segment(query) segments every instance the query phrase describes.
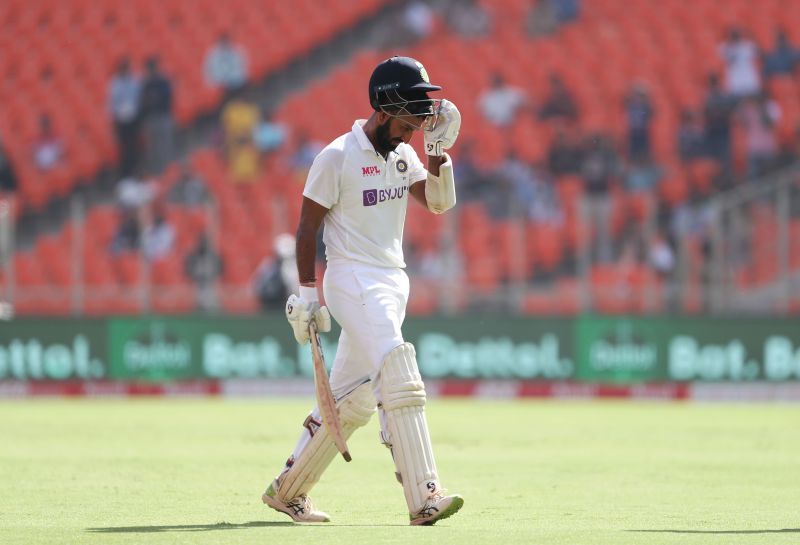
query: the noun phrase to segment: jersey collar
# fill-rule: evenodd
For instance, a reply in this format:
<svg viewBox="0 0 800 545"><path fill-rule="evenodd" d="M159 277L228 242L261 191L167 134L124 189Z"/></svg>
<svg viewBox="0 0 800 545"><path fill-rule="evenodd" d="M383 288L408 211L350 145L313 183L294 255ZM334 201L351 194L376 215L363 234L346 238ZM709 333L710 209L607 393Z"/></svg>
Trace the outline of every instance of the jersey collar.
<svg viewBox="0 0 800 545"><path fill-rule="evenodd" d="M366 119L359 119L354 122L352 129L352 131L361 148L365 151L375 152L374 147L366 135L363 129L363 125L366 123Z"/></svg>

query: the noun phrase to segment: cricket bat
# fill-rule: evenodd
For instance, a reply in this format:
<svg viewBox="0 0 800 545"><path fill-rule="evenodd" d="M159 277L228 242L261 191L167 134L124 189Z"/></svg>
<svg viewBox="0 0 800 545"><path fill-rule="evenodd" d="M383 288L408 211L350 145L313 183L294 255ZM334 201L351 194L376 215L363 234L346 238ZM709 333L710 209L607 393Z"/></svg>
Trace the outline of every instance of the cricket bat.
<svg viewBox="0 0 800 545"><path fill-rule="evenodd" d="M334 397L330 386L316 323L312 320L309 326L309 333L313 358L317 402L323 421L338 450L342 455L346 462L351 462L351 457L346 442L343 436Z"/></svg>

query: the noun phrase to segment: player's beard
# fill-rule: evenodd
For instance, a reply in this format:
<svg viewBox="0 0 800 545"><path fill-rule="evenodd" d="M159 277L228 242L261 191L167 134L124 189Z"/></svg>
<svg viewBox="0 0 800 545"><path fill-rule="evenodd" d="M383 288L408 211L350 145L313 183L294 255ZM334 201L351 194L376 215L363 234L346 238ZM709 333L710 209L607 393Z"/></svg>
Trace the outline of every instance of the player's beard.
<svg viewBox="0 0 800 545"><path fill-rule="evenodd" d="M384 123L376 127L375 132L375 142L377 150L380 154L385 156L390 152L395 150L402 140L398 139L400 141L393 142L391 138L390 139L389 129L391 122L391 118Z"/></svg>

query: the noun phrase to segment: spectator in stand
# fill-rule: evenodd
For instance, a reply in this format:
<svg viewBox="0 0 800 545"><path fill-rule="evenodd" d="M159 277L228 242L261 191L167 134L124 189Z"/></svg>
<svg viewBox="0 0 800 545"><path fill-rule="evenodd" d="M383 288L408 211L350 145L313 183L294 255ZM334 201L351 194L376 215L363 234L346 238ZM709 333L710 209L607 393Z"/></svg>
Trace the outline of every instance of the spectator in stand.
<svg viewBox="0 0 800 545"><path fill-rule="evenodd" d="M139 251L141 242L141 236L139 212L135 209L123 209L118 227L116 232L112 239L110 252L115 255L122 252L129 251Z"/></svg>
<svg viewBox="0 0 800 545"><path fill-rule="evenodd" d="M568 175L578 174L581 169L582 155L582 149L580 143L573 137L572 133L560 127L556 133L552 144L548 154L548 168L551 174L557 177Z"/></svg>
<svg viewBox="0 0 800 545"><path fill-rule="evenodd" d="M708 253L714 222L714 209L710 204L699 192L693 191L687 200L676 207L673 212L670 226L672 239L678 241L694 239L699 241L705 253Z"/></svg>
<svg viewBox="0 0 800 545"><path fill-rule="evenodd" d="M63 140L53 131L51 120L48 114L41 114L39 121L39 133L34 144L33 151L33 157L34 163L40 171L49 171L59 166L64 159L65 151Z"/></svg>
<svg viewBox="0 0 800 545"><path fill-rule="evenodd" d="M430 6L425 2L420 0L414 0L407 5L403 14L403 23L411 37L415 40L420 40L429 36L433 29L434 23L434 13Z"/></svg>
<svg viewBox="0 0 800 545"><path fill-rule="evenodd" d="M188 161L182 161L180 165L180 172L178 180L171 186L168 197L169 202L186 206L198 206L203 205L211 201L209 193L204 180L199 174L194 171Z"/></svg>
<svg viewBox="0 0 800 545"><path fill-rule="evenodd" d="M249 93L243 92L229 101L222 111L221 117L224 142L224 154L227 160L230 175L236 182L249 182L255 179L258 175L260 167L260 153L254 142L254 134L260 122L261 114L259 107L250 98Z"/></svg>
<svg viewBox="0 0 800 545"><path fill-rule="evenodd" d="M631 88L624 101L628 130L628 158L633 159L651 156L650 132L654 111L648 90L646 85L642 82L634 84Z"/></svg>
<svg viewBox="0 0 800 545"><path fill-rule="evenodd" d="M257 149L263 154L271 153L282 147L286 140L288 131L284 125L273 121L271 114L267 110L263 110L260 120L253 129L253 141Z"/></svg>
<svg viewBox="0 0 800 545"><path fill-rule="evenodd" d="M135 210L143 208L149 205L155 198L157 191L156 182L139 175L124 178L118 182L116 189L117 204L121 210Z"/></svg>
<svg viewBox="0 0 800 545"><path fill-rule="evenodd" d="M800 124L796 124L793 132L789 138L782 139L780 156L778 164L779 167L789 167L800 159ZM795 199L799 208L800 206L800 199ZM800 217L800 210L796 216Z"/></svg>
<svg viewBox="0 0 800 545"><path fill-rule="evenodd" d="M279 311L284 309L286 298L292 293L296 291L299 284L297 270L295 262L295 239L293 235L285 233L277 236L274 242L275 258L267 257L261 262L252 278L252 284L263 311Z"/></svg>
<svg viewBox="0 0 800 545"><path fill-rule="evenodd" d="M662 169L648 156L634 157L625 168L624 178L624 185L625 189L631 192L637 192L652 193L663 175Z"/></svg>
<svg viewBox="0 0 800 545"><path fill-rule="evenodd" d="M454 4L450 7L446 20L454 31L461 36L467 38L486 36L489 32L491 24L491 20L489 15L483 7L474 0L465 0Z"/></svg>
<svg viewBox="0 0 800 545"><path fill-rule="evenodd" d="M215 285L223 270L223 263L221 258L215 250L208 236L205 233L201 234L195 247L186 257L184 261L185 275L195 283L197 290L197 308L202 311L210 311L218 309L218 301L216 295Z"/></svg>
<svg viewBox="0 0 800 545"><path fill-rule="evenodd" d="M219 36L216 43L210 48L205 57L204 66L205 77L207 84L213 87L218 87L223 89L227 98L245 85L248 79L248 59L245 50L240 46L233 43L228 32L222 32Z"/></svg>
<svg viewBox="0 0 800 545"><path fill-rule="evenodd" d="M528 10L528 14L526 20L526 30L528 35L532 37L547 35L553 33L558 27L557 15L552 0L531 0L531 4Z"/></svg>
<svg viewBox="0 0 800 545"><path fill-rule="evenodd" d="M120 220L117 231L112 240L110 251L114 254L125 251L139 251L142 246L142 230L149 217L149 208L157 193L157 185L155 181L141 176L142 167L140 165L136 173L119 181L116 187L116 202L119 212Z"/></svg>
<svg viewBox="0 0 800 545"><path fill-rule="evenodd" d="M510 188L509 199L507 206L510 214L515 217L526 216L533 205L536 190L535 186L536 182L533 169L518 157L515 151L509 149L503 162L498 166L497 177L503 179L502 184Z"/></svg>
<svg viewBox="0 0 800 545"><path fill-rule="evenodd" d="M703 156L705 152L704 146L705 136L703 127L698 117L695 112L689 109L684 109L681 113L677 137L677 147L680 158L684 162L689 162Z"/></svg>
<svg viewBox="0 0 800 545"><path fill-rule="evenodd" d="M550 78L550 94L545 100L539 111L539 120L551 120L576 121L578 117L577 107L574 99L571 93L564 83L561 77L555 73L551 73Z"/></svg>
<svg viewBox="0 0 800 545"><path fill-rule="evenodd" d="M140 113L147 143L147 156L149 168L153 171L159 172L163 170L174 155L173 87L170 79L159 69L159 62L157 57L151 57L145 62L146 72L140 95Z"/></svg>
<svg viewBox="0 0 800 545"><path fill-rule="evenodd" d="M466 138L458 147L458 160L454 162L454 172L459 185L458 192L458 197L461 201L465 202L477 200L482 200L485 192L491 191L490 184L487 173L474 161L477 154L474 141Z"/></svg>
<svg viewBox="0 0 800 545"><path fill-rule="evenodd" d="M708 89L705 101L704 111L705 125L705 146L706 154L720 162L724 171L728 172L730 168L731 152L732 118L735 102L733 98L723 91L717 75L712 73L708 78Z"/></svg>
<svg viewBox="0 0 800 545"><path fill-rule="evenodd" d="M297 138L297 144L291 158L291 167L305 179L305 175L312 165L315 158L324 147L323 143L310 137L306 132L300 132Z"/></svg>
<svg viewBox="0 0 800 545"><path fill-rule="evenodd" d="M445 280L452 281L452 278L448 276L448 256L436 246L418 247L409 244L408 252L403 255L408 255L409 267L414 273L413 277L417 280L426 280L436 282L441 282ZM459 266L454 269L459 272L463 268Z"/></svg>
<svg viewBox="0 0 800 545"><path fill-rule="evenodd" d="M743 37L741 30L734 27L729 30L728 40L720 45L719 52L726 66L726 92L737 99L757 94L761 88L761 83L758 66L758 51L756 46L749 40Z"/></svg>
<svg viewBox="0 0 800 545"><path fill-rule="evenodd" d="M480 190L480 200L484 206L489 216L493 219L506 219L520 212L520 209L515 201L515 190L514 181L511 176L507 175L504 169L506 162L501 162L494 165L492 169L487 172L487 183Z"/></svg>
<svg viewBox="0 0 800 545"><path fill-rule="evenodd" d="M115 74L110 82L108 96L108 107L114 127L115 134L117 141L119 157L119 176L123 178L131 175L139 161L139 115L141 83L136 75L132 72L129 58L124 58L119 63Z"/></svg>
<svg viewBox="0 0 800 545"><path fill-rule="evenodd" d="M18 186L17 178L13 166L1 141L0 142L0 192L15 192Z"/></svg>
<svg viewBox="0 0 800 545"><path fill-rule="evenodd" d="M372 26L373 37L367 40L376 43L379 49L392 49L406 47L429 36L433 30L435 23L435 14L428 2L420 0L414 0L407 2L398 17Z"/></svg>
<svg viewBox="0 0 800 545"><path fill-rule="evenodd" d="M561 24L569 23L577 19L580 14L581 0L550 0L553 6L557 21Z"/></svg>
<svg viewBox="0 0 800 545"><path fill-rule="evenodd" d="M478 102L479 107L485 119L495 126L501 128L512 124L518 112L527 105L528 100L526 95L522 89L507 84L503 76L496 72L492 78L491 87L480 95Z"/></svg>
<svg viewBox="0 0 800 545"><path fill-rule="evenodd" d="M582 217L587 218L591 230L596 235L594 249L594 259L600 262L609 262L612 258L611 221L611 204L610 193L619 171L619 160L616 152L609 137L603 134L596 134L586 137L582 157L581 173L585 186L585 200L586 210Z"/></svg>
<svg viewBox="0 0 800 545"><path fill-rule="evenodd" d="M545 173L534 169L533 184L533 194L532 203L528 211L528 217L534 222L548 224L554 226L562 226L565 218L564 211L554 185L554 180Z"/></svg>
<svg viewBox="0 0 800 545"><path fill-rule="evenodd" d="M765 78L781 75L792 75L800 57L800 52L791 43L788 35L784 29L778 29L775 34L775 42L774 49L770 51L765 51L763 55L763 72Z"/></svg>
<svg viewBox="0 0 800 545"><path fill-rule="evenodd" d="M763 92L754 97L750 97L742 101L736 110L736 120L744 130L747 153L747 174L748 178L756 177L764 174L772 168L777 160L779 152L779 144L776 132L776 126L781 116L780 107L765 94L767 93Z"/></svg>
<svg viewBox="0 0 800 545"><path fill-rule="evenodd" d="M665 279L670 278L675 270L675 255L671 245L662 231L657 231L650 239L648 247L648 261L651 268L657 273L660 278Z"/></svg>
<svg viewBox="0 0 800 545"><path fill-rule="evenodd" d="M142 234L142 250L145 258L152 262L165 257L173 251L176 234L174 226L168 222L164 213L159 206L152 208L143 208L143 222L144 228Z"/></svg>

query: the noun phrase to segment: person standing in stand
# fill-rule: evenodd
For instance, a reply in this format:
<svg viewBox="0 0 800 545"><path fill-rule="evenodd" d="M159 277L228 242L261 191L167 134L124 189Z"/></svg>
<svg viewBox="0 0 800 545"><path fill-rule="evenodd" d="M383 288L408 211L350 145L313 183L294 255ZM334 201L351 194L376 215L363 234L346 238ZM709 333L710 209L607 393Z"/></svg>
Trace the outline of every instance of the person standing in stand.
<svg viewBox="0 0 800 545"><path fill-rule="evenodd" d="M158 57L150 57L146 62L146 74L142 84L140 95L140 115L147 142L147 156L148 166L152 172L161 172L174 157L173 85L170 78L160 70Z"/></svg>

